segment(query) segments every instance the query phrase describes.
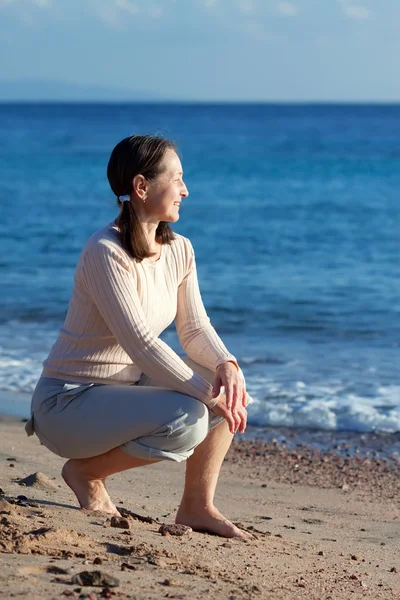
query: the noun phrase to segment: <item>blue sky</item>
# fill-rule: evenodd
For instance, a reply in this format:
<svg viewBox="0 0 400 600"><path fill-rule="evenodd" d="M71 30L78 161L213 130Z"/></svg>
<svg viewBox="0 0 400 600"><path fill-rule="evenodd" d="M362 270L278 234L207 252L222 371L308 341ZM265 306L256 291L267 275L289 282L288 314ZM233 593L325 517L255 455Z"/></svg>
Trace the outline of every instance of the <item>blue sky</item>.
<svg viewBox="0 0 400 600"><path fill-rule="evenodd" d="M271 101L400 101L400 0L69 0L0 0L0 80L32 78L137 90L159 98L188 100Z"/></svg>

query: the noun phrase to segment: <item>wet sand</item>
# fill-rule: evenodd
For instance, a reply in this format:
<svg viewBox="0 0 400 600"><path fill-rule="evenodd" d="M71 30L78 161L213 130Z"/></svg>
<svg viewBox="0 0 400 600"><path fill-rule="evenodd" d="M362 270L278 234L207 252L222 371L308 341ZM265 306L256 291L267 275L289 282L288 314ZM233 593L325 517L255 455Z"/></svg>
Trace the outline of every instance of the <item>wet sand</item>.
<svg viewBox="0 0 400 600"><path fill-rule="evenodd" d="M61 480L60 471L63 461L41 446L37 438L27 438L19 419L0 419L0 598L58 599L63 598L114 598L142 600L164 598L271 599L344 600L362 598L381 600L400 599L400 465L396 455L386 459L378 455L350 453L343 447L322 451L310 445L288 444L276 438L267 442L236 440L224 464L217 493L217 506L232 520L256 535L256 541L227 540L195 532L178 537L158 533L161 523L173 523L183 484L184 466L165 462L110 477L108 488L117 506L128 510L124 528L113 527L104 515L78 510L72 493ZM83 578L73 578L83 571L98 571L117 580L99 578L99 586L85 586Z"/></svg>

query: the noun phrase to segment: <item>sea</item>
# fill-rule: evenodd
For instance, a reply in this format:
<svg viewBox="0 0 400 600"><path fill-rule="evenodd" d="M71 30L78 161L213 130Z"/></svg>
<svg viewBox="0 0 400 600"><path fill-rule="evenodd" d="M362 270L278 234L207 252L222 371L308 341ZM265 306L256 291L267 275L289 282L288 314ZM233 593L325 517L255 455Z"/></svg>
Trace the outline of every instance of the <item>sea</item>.
<svg viewBox="0 0 400 600"><path fill-rule="evenodd" d="M249 407L249 424L255 428L283 428L330 432L399 433L400 427L400 105L314 104L140 104L61 103L0 104L0 412L28 417L30 396L68 308L76 262L87 237L117 217L118 210L105 173L111 149L123 138L134 133L162 135L178 143L190 196L181 204L180 219L172 228L191 239L195 251L202 297L214 327L242 367L254 404ZM173 326L161 334L163 339L182 354Z"/></svg>

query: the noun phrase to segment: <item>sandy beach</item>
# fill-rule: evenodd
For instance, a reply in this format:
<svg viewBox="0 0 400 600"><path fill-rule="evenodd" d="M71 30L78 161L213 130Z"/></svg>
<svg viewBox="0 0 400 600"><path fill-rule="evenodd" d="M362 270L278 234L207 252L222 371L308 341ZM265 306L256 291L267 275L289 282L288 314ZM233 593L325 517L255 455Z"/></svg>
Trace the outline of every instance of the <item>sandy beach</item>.
<svg viewBox="0 0 400 600"><path fill-rule="evenodd" d="M102 514L78 510L72 493L61 480L60 471L63 461L40 445L36 437L27 439L21 419L3 417L0 422L0 598L58 599L63 598L179 599L206 598L228 599L261 598L277 600L342 600L365 598L388 600L400 598L400 553L399 464L398 460L359 456L346 457L332 451L322 451L299 445L294 449L274 440L268 442L236 440L224 464L217 493L217 505L229 518L254 534L255 541L227 540L196 532L163 536L159 531L161 523L173 523L183 483L184 465L161 463L111 477L108 488L117 506L125 511L124 528L116 527ZM87 585L84 572L89 572L89 583L97 570L97 586Z"/></svg>

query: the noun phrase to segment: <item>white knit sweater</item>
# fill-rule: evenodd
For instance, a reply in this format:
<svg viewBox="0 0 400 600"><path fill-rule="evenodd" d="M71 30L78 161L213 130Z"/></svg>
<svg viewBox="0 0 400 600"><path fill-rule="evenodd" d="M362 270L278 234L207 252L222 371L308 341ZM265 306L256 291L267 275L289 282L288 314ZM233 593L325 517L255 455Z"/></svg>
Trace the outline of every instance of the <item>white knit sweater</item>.
<svg viewBox="0 0 400 600"><path fill-rule="evenodd" d="M117 225L113 222L91 236L84 247L75 272L74 286L64 326L60 329L59 336L45 361L42 376L80 382L93 382L111 384L130 384L138 381L143 372L163 386L197 398L212 408L216 402L212 395L212 386L198 374L194 373L166 343L159 339L161 332L175 320L178 337L184 350L191 359L212 370L225 361L231 360L237 364L235 357L230 354L212 326L204 308L199 289L193 247L188 239L178 234L172 244L162 246L160 260L145 259L141 262L134 261L125 251L119 242Z"/></svg>

